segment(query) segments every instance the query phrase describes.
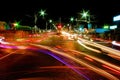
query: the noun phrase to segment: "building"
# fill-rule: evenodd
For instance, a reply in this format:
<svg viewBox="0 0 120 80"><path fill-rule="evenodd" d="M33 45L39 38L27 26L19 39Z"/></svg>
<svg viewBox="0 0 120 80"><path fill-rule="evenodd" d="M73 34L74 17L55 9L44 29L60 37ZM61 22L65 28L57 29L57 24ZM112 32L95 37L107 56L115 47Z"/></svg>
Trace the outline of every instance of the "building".
<svg viewBox="0 0 120 80"><path fill-rule="evenodd" d="M7 23L3 21L0 21L0 30L6 30Z"/></svg>

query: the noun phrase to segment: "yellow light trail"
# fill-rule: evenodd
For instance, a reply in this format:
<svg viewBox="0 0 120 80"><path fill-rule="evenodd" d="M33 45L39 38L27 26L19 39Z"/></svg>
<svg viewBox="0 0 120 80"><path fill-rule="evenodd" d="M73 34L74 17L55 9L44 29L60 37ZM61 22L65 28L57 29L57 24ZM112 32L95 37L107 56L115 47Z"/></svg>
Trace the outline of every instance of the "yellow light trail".
<svg viewBox="0 0 120 80"><path fill-rule="evenodd" d="M117 66L104 60L98 58L90 55L89 54L85 54L85 53L73 50L69 50L75 52L76 53L84 55L89 57L101 63L109 66L119 71L120 73L120 66Z"/></svg>
<svg viewBox="0 0 120 80"><path fill-rule="evenodd" d="M110 80L120 80L118 78L107 72L99 68L92 65L88 64L84 61L81 59L77 59L72 56L70 56L70 55L63 52L60 52L52 49L52 48L45 46L33 44L29 44L31 45L43 48L51 51L57 54L61 55L70 59L82 65L87 67L91 70L109 79Z"/></svg>

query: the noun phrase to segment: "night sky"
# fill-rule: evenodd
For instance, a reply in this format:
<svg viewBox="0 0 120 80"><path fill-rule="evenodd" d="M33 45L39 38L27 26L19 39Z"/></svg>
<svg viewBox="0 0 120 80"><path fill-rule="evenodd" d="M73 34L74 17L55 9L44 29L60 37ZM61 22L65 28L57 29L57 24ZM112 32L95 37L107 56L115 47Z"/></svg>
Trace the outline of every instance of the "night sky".
<svg viewBox="0 0 120 80"><path fill-rule="evenodd" d="M107 24L112 23L113 16L120 14L120 5L118 1L116 0L108 0L108 2L105 0L101 1L103 0L13 0L15 1L9 0L10 1L5 0L1 2L0 9L0 21L12 22L15 21L21 21L21 24L26 25L32 25L34 22L34 16L33 18L34 13L35 13L41 10L41 9L46 10L47 16L46 14L46 19L60 20L59 19L61 16L61 20L66 21L72 16L74 16L76 17L80 11L81 12L84 8L84 10L89 10L90 14L93 15L94 15L95 19L98 23L102 24L106 23Z"/></svg>

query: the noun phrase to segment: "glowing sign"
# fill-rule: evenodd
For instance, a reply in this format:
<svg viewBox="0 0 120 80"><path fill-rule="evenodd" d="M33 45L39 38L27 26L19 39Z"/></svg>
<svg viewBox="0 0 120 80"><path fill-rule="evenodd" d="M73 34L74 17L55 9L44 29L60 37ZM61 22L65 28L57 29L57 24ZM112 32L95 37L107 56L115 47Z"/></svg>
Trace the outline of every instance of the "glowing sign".
<svg viewBox="0 0 120 80"><path fill-rule="evenodd" d="M117 21L120 20L120 15L113 17L113 21Z"/></svg>
<svg viewBox="0 0 120 80"><path fill-rule="evenodd" d="M104 29L108 29L110 27L108 25L104 25L103 27Z"/></svg>
<svg viewBox="0 0 120 80"><path fill-rule="evenodd" d="M117 27L117 25L112 25L114 26L110 26L110 29L116 29Z"/></svg>
<svg viewBox="0 0 120 80"><path fill-rule="evenodd" d="M110 31L108 29L100 28L96 28L95 31L97 33L104 33L106 31Z"/></svg>

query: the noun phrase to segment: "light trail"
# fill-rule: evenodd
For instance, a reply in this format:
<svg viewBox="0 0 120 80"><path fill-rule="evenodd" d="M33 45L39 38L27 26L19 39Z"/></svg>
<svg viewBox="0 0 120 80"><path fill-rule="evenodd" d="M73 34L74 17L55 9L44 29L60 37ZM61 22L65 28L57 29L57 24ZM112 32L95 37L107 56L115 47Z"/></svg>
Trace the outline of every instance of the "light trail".
<svg viewBox="0 0 120 80"><path fill-rule="evenodd" d="M92 56L88 54L85 54L85 53L73 50L69 50L79 54L81 54L85 56L90 57L90 58L95 60L103 64L110 66L110 67L115 69L119 71L120 73L120 66L117 66L104 60L102 60L96 57Z"/></svg>
<svg viewBox="0 0 120 80"><path fill-rule="evenodd" d="M80 71L76 70L77 69L66 62L64 61L59 57L54 54L51 53L51 52L43 50L40 50L38 51L49 55L53 57L59 61L66 65L70 68L72 69L80 75L84 77L86 80L90 80L87 76L81 73ZM32 48L30 49L36 50L36 48ZM38 45L36 45L37 46L38 48ZM33 45L33 44L32 43L32 45ZM35 44L34 45L35 47ZM40 47L41 46L39 46L39 47ZM42 46L42 48L43 48L43 47Z"/></svg>
<svg viewBox="0 0 120 80"><path fill-rule="evenodd" d="M112 44L120 47L120 44L116 43L116 41L112 41Z"/></svg>
<svg viewBox="0 0 120 80"><path fill-rule="evenodd" d="M120 66L117 66L104 60L102 60L96 57L92 56L88 54L85 54L85 53L74 50L70 50L66 49L66 51L70 51L76 53L77 54L81 54L85 56L84 58L90 61L94 62L95 59L98 63L99 62L103 64L102 66L105 67L103 66L105 64L106 65L111 68L109 69L115 72L120 73ZM62 48L61 47L61 49L62 49Z"/></svg>
<svg viewBox="0 0 120 80"><path fill-rule="evenodd" d="M76 52L82 54L91 58L99 62L110 66L111 67L116 69L120 71L120 66L117 66L106 61L100 59L93 56L91 56L87 54L81 52L75 51ZM84 44L80 43L79 39L78 42L78 43L82 45ZM90 50L94 51L96 50L91 49ZM85 45L84 47L86 47ZM88 47L87 49L89 49ZM73 50L72 49L72 51L73 51ZM98 51L96 51L96 52L97 52Z"/></svg>
<svg viewBox="0 0 120 80"><path fill-rule="evenodd" d="M41 52L46 53L51 56L58 60L59 61L63 63L72 69L80 75L84 77L85 79L90 80L87 76L84 75L73 67L71 65L64 61L59 57L58 57L50 52L43 50L38 50Z"/></svg>
<svg viewBox="0 0 120 80"><path fill-rule="evenodd" d="M82 46L89 50L93 51L97 53L101 53L101 51L88 47L86 45L82 44L82 42L78 40L76 41Z"/></svg>
<svg viewBox="0 0 120 80"><path fill-rule="evenodd" d="M112 48L101 45L94 42L89 41L84 39L78 38L79 40L88 45L89 45L100 48L102 50L105 52L110 53L108 54L113 54L119 56L120 56L120 51L118 50L112 49Z"/></svg>
<svg viewBox="0 0 120 80"><path fill-rule="evenodd" d="M10 53L0 58L0 60L1 60L11 55L12 54L16 53L16 52L20 50L16 50L16 51Z"/></svg>
<svg viewBox="0 0 120 80"><path fill-rule="evenodd" d="M77 59L72 56L69 55L65 53L54 50L49 47L43 46L42 45L30 44L31 45L44 48L45 49L47 49L53 52L68 58L80 64L82 64L82 65L87 67L91 70L105 77L107 77L105 78L112 80L110 79L115 80L120 80L118 78L107 72L99 68L92 65L88 64L84 61L80 59Z"/></svg>
<svg viewBox="0 0 120 80"><path fill-rule="evenodd" d="M120 74L120 71L118 71L106 65L102 65L102 66L111 70L119 74Z"/></svg>
<svg viewBox="0 0 120 80"><path fill-rule="evenodd" d="M55 68L73 68L86 70L86 68L73 66L67 67L69 66L45 66L43 67L38 67L40 68L44 68L42 69L47 68L51 69L49 68L53 69L52 68L54 69Z"/></svg>

